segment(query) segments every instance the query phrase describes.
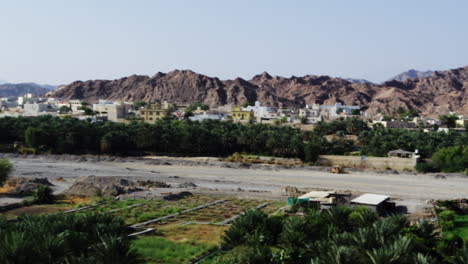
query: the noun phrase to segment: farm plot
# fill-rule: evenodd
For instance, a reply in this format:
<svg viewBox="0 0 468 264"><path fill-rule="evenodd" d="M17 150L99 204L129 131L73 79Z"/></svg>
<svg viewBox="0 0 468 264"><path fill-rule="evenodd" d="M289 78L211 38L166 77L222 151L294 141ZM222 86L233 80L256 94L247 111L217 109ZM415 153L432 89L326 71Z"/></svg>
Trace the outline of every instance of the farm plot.
<svg viewBox="0 0 468 264"><path fill-rule="evenodd" d="M105 211L109 212L122 218L123 218L126 224L131 225L164 216L176 213L217 200L215 197L205 196L192 196L176 201L152 200L147 201L143 200L137 200L135 204L130 204L131 208L123 208L122 210L114 211L107 209Z"/></svg>
<svg viewBox="0 0 468 264"><path fill-rule="evenodd" d="M169 225L178 224L200 223L205 224L214 224L219 223L236 215L242 214L246 210L253 208L262 203L261 201L253 200L243 200L232 198L226 199L226 200L226 201L198 210L182 214L170 219L167 219L161 222L156 223L149 225L152 227L157 227L158 225L165 224Z"/></svg>

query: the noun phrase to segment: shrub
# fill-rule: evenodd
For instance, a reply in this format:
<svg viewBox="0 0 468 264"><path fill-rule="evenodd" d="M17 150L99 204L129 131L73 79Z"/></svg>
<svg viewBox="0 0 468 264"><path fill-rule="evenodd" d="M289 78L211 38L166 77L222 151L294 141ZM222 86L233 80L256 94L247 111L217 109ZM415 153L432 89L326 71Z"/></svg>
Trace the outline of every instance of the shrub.
<svg viewBox="0 0 468 264"><path fill-rule="evenodd" d="M415 169L419 172L426 173L435 172L439 171L432 163L424 162L418 162L415 167Z"/></svg>
<svg viewBox="0 0 468 264"><path fill-rule="evenodd" d="M3 184L7 179L10 174L13 170L13 166L8 160L4 159L0 159L0 186L4 185Z"/></svg>
<svg viewBox="0 0 468 264"><path fill-rule="evenodd" d="M454 222L455 218L455 212L450 210L447 210L442 212L438 214L439 220L439 224L444 231L449 231L453 230L455 226Z"/></svg>
<svg viewBox="0 0 468 264"><path fill-rule="evenodd" d="M432 157L432 161L435 167L445 172L463 172L468 166L468 147L454 146L453 147L441 148L436 151Z"/></svg>
<svg viewBox="0 0 468 264"><path fill-rule="evenodd" d="M455 212L451 210L447 210L442 212L438 216L440 220L449 221L454 221L455 219Z"/></svg>
<svg viewBox="0 0 468 264"><path fill-rule="evenodd" d="M34 203L43 204L49 204L54 202L55 201L55 197L51 188L45 185L38 185L32 194L33 196L33 201Z"/></svg>

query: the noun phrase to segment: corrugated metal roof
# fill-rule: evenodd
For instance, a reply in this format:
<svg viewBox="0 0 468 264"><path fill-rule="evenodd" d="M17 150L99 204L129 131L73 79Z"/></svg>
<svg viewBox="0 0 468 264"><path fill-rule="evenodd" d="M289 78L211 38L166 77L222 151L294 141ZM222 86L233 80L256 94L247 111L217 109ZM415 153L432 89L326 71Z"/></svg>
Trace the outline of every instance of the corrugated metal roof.
<svg viewBox="0 0 468 264"><path fill-rule="evenodd" d="M352 200L351 199L351 203L355 203L373 205L377 205L385 201L390 198L389 196L374 194L372 194L366 193Z"/></svg>
<svg viewBox="0 0 468 264"><path fill-rule="evenodd" d="M313 191L311 192L310 192L298 197L298 199L318 198L325 198L329 196L331 194L336 193L333 191Z"/></svg>

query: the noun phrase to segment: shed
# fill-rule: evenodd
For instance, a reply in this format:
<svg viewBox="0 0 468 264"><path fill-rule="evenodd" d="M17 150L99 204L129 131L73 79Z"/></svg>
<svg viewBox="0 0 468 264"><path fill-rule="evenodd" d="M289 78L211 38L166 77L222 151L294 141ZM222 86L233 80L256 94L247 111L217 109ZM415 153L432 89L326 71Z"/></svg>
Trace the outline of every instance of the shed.
<svg viewBox="0 0 468 264"><path fill-rule="evenodd" d="M388 156L391 157L409 158L411 158L413 156L413 152L407 151L400 149L396 149L398 150L393 150L388 152Z"/></svg>
<svg viewBox="0 0 468 264"><path fill-rule="evenodd" d="M302 199L319 198L326 198L330 196L330 195L336 193L333 191L312 191L310 192L305 194L298 197L298 199Z"/></svg>
<svg viewBox="0 0 468 264"><path fill-rule="evenodd" d="M363 206L368 208L380 214L384 214L388 212L393 211L395 208L395 204L392 202L390 202L391 197L384 195L366 193L352 200L351 201L351 205L356 206Z"/></svg>
<svg viewBox="0 0 468 264"><path fill-rule="evenodd" d="M326 204L336 204L336 197L337 195L335 191L312 191L310 192L305 194L298 197L299 200L305 200L311 203L317 203L321 205Z"/></svg>

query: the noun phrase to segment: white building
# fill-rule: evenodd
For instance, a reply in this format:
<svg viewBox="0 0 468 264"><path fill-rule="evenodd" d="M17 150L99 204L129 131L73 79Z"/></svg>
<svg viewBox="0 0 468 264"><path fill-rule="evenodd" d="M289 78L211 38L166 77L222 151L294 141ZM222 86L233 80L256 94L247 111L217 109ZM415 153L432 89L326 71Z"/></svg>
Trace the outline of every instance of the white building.
<svg viewBox="0 0 468 264"><path fill-rule="evenodd" d="M74 114L79 114L83 112L81 109L82 105L82 104L80 100L70 100L68 101L69 105L69 106Z"/></svg>
<svg viewBox="0 0 468 264"><path fill-rule="evenodd" d="M20 106L22 106L27 103L34 103L38 100L31 94L26 94L26 95L18 97L17 100L17 104Z"/></svg>
<svg viewBox="0 0 468 264"><path fill-rule="evenodd" d="M223 115L215 114L202 114L198 115L191 116L188 118L192 121L196 121L211 120L223 120L224 118L224 116Z"/></svg>
<svg viewBox="0 0 468 264"><path fill-rule="evenodd" d="M35 116L51 114L57 113L57 107L54 105L47 103L26 103L23 105L24 111L24 116Z"/></svg>
<svg viewBox="0 0 468 264"><path fill-rule="evenodd" d="M18 105L17 98L15 97L7 97L3 98L0 98L0 109L5 108L16 108Z"/></svg>
<svg viewBox="0 0 468 264"><path fill-rule="evenodd" d="M299 116L301 119L305 118L307 124L313 124L323 120L323 118L321 114L321 110L319 105L315 104L311 105L306 105L306 108L303 108L299 110Z"/></svg>
<svg viewBox="0 0 468 264"><path fill-rule="evenodd" d="M98 104L93 104L92 108L93 108L94 113L95 111L98 117L107 117L107 121L108 120L116 122L120 119L124 119L130 109L130 105L118 102L112 102L104 100L99 100Z"/></svg>
<svg viewBox="0 0 468 264"><path fill-rule="evenodd" d="M335 117L340 115L340 113L346 114L347 115L351 115L354 109L355 110L360 110L361 107L359 106L344 105L340 103L336 103L335 105L321 105L320 108L322 110L326 110L328 113L330 117Z"/></svg>
<svg viewBox="0 0 468 264"><path fill-rule="evenodd" d="M276 119L280 117L277 107L273 107L261 106L260 102L256 101L254 106L250 106L244 107L241 108L242 111L253 111L254 115L254 117L258 120L265 120Z"/></svg>

